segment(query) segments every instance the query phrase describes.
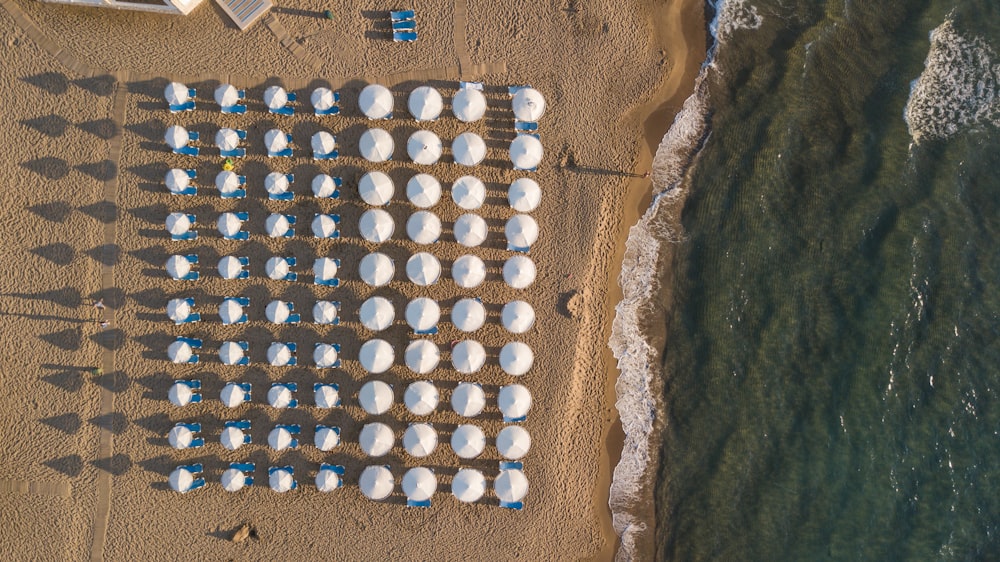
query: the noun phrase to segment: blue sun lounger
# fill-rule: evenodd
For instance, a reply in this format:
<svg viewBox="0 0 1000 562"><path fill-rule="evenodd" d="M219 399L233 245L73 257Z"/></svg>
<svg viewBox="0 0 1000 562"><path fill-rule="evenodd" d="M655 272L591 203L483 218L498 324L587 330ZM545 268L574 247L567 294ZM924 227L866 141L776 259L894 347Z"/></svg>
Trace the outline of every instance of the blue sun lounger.
<svg viewBox="0 0 1000 562"><path fill-rule="evenodd" d="M247 111L247 106L242 104L236 104L231 106L225 106L220 108L222 113L227 114L243 114ZM239 101L245 99L246 94L245 90L238 90L237 93Z"/></svg>
<svg viewBox="0 0 1000 562"><path fill-rule="evenodd" d="M249 343L245 341L238 341L237 344L244 351L244 355L235 365L242 366L247 366L250 362L249 357L247 354L249 350Z"/></svg>
<svg viewBox="0 0 1000 562"><path fill-rule="evenodd" d="M438 333L438 329L437 326L434 326L425 330L414 330L414 333L418 335L433 335Z"/></svg>
<svg viewBox="0 0 1000 562"><path fill-rule="evenodd" d="M246 156L246 148L238 147L232 150L220 150L220 157L243 158Z"/></svg>
<svg viewBox="0 0 1000 562"><path fill-rule="evenodd" d="M284 387L294 394L297 390L297 383L293 382L284 383L276 382L271 384L271 388L278 387ZM297 408L298 404L298 400L293 398L289 403L288 408Z"/></svg>
<svg viewBox="0 0 1000 562"><path fill-rule="evenodd" d="M418 36L417 32L414 31L410 32L393 32L393 42L413 42L417 40Z"/></svg>
<svg viewBox="0 0 1000 562"><path fill-rule="evenodd" d="M500 501L499 503L500 507L517 510L519 511L523 509L523 502L506 502Z"/></svg>
<svg viewBox="0 0 1000 562"><path fill-rule="evenodd" d="M181 104L169 104L169 111L172 113L191 111L195 109L195 102L193 99Z"/></svg>
<svg viewBox="0 0 1000 562"><path fill-rule="evenodd" d="M245 268L248 268L250 262L249 257L242 256L237 258L239 262L244 268L237 277L237 279L247 279L249 276L249 271Z"/></svg>
<svg viewBox="0 0 1000 562"><path fill-rule="evenodd" d="M415 31L415 21L411 20L405 20L403 21L396 21L391 24L392 31Z"/></svg>
<svg viewBox="0 0 1000 562"><path fill-rule="evenodd" d="M223 235L223 239L234 240L248 240L249 236L248 232L244 230L240 230L231 236ZM235 214L239 220L245 223L249 218L249 212L237 212Z"/></svg>
<svg viewBox="0 0 1000 562"><path fill-rule="evenodd" d="M200 313L192 312L185 318L176 324L191 323L198 322L202 319ZM190 297L185 299L185 301L192 309L195 305L195 299Z"/></svg>
<svg viewBox="0 0 1000 562"><path fill-rule="evenodd" d="M198 156L200 151L197 147L187 146L183 146L183 147L172 149L172 152L176 154L192 156Z"/></svg>
<svg viewBox="0 0 1000 562"><path fill-rule="evenodd" d="M200 403L202 400L202 396L200 392L201 386L201 380L191 379L193 380L176 380L175 383L181 384L188 387L192 392L191 403Z"/></svg>
<svg viewBox="0 0 1000 562"><path fill-rule="evenodd" d="M341 465L334 465L325 463L321 463L319 469L320 470L329 470L341 477L338 479L337 488L343 487L343 477L345 473L345 468ZM339 436L339 428L332 428ZM324 426L317 426L317 430L320 428Z"/></svg>
<svg viewBox="0 0 1000 562"><path fill-rule="evenodd" d="M532 133L538 130L538 123L535 122L531 122L515 120L514 128L516 132L523 133Z"/></svg>
<svg viewBox="0 0 1000 562"><path fill-rule="evenodd" d="M175 341L182 342L187 344L193 349L197 350L202 348L203 344L203 340L194 338L182 337L177 337ZM188 359L187 363L192 364L197 364L199 361L199 356L196 354L192 354L192 356Z"/></svg>
<svg viewBox="0 0 1000 562"><path fill-rule="evenodd" d="M334 160L339 157L339 153L336 149L328 153L322 154L318 154L314 152L313 157L314 160Z"/></svg>
<svg viewBox="0 0 1000 562"><path fill-rule="evenodd" d="M340 110L339 105L334 105L328 109L324 110L314 109L314 114L318 116L335 115L339 114ZM338 104L340 100L339 92L335 91L334 90L333 95L335 104Z"/></svg>
<svg viewBox="0 0 1000 562"><path fill-rule="evenodd" d="M415 13L413 9L409 10L398 10L390 11L390 17L392 22L406 21L415 19Z"/></svg>
<svg viewBox="0 0 1000 562"><path fill-rule="evenodd" d="M231 192L221 193L220 191L220 197L223 199L242 199L246 197L246 189L236 189ZM241 175L237 175L239 185L246 185L246 176Z"/></svg>
<svg viewBox="0 0 1000 562"><path fill-rule="evenodd" d="M278 424L273 427L276 429L286 429L291 435L295 436L301 434L301 426L297 424ZM293 449L298 448L299 444L299 440L293 437L289 448Z"/></svg>
<svg viewBox="0 0 1000 562"><path fill-rule="evenodd" d="M179 426L184 427L193 433L197 434L201 432L201 423L178 423L175 425ZM204 446L205 442L204 438L198 437L192 439L191 444L186 448L198 448Z"/></svg>
<svg viewBox="0 0 1000 562"><path fill-rule="evenodd" d="M255 471L255 463L250 462L246 463L230 463L229 468L238 470L243 473L245 478L244 485L248 486L253 485L253 474ZM249 439L248 435L245 439Z"/></svg>
<svg viewBox="0 0 1000 562"><path fill-rule="evenodd" d="M185 280L194 281L198 280L200 275L198 271L191 270L188 274L181 278L181 280ZM198 263L198 254L189 254L185 256L189 263L194 264Z"/></svg>

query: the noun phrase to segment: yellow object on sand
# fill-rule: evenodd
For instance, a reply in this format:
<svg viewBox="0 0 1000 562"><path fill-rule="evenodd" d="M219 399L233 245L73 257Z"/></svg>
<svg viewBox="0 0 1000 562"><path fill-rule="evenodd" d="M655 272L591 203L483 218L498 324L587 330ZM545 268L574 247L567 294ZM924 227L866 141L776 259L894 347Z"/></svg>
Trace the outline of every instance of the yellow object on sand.
<svg viewBox="0 0 1000 562"><path fill-rule="evenodd" d="M234 164L232 159L228 158L224 161L222 168L226 171L232 171L234 168Z"/></svg>

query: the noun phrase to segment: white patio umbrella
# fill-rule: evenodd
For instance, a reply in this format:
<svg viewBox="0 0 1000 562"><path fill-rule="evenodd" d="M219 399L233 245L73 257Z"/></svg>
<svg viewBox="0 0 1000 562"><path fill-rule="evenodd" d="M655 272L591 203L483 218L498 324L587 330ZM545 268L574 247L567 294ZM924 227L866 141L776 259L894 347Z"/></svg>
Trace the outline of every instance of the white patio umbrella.
<svg viewBox="0 0 1000 562"><path fill-rule="evenodd" d="M392 365L395 359L394 350L391 344L381 339L374 339L365 342L361 347L359 353L359 360L365 370L371 373L376 374L387 371Z"/></svg>
<svg viewBox="0 0 1000 562"><path fill-rule="evenodd" d="M333 408L339 406L339 393L333 385L327 384L322 384L314 389L314 395L315 403L318 408L327 409Z"/></svg>
<svg viewBox="0 0 1000 562"><path fill-rule="evenodd" d="M192 225L192 223L186 213L174 212L168 215L165 220L165 227L168 232L173 235L181 235L189 231Z"/></svg>
<svg viewBox="0 0 1000 562"><path fill-rule="evenodd" d="M292 356L292 352L290 348L286 343L274 342L268 347L267 356L269 363L273 366L286 366L290 363Z"/></svg>
<svg viewBox="0 0 1000 562"><path fill-rule="evenodd" d="M314 363L319 368L328 368L332 367L336 364L339 355L337 350L332 344L320 343L315 346L313 354Z"/></svg>
<svg viewBox="0 0 1000 562"><path fill-rule="evenodd" d="M189 90L186 85L178 82L170 82L165 88L164 93L167 103L171 105L177 105L185 103L190 99Z"/></svg>
<svg viewBox="0 0 1000 562"><path fill-rule="evenodd" d="M439 402L439 393L436 387L429 381L415 381L408 386L404 394L404 403L406 407L412 414L421 416L429 414L435 410Z"/></svg>
<svg viewBox="0 0 1000 562"><path fill-rule="evenodd" d="M181 407L185 406L191 402L193 397L193 391L188 385L178 380L177 382L173 383L168 391L168 398L171 403L177 407Z"/></svg>
<svg viewBox="0 0 1000 562"><path fill-rule="evenodd" d="M384 162L392 159L394 150L394 141L390 133L380 128L372 128L363 132L359 141L359 149L361 156L370 162Z"/></svg>
<svg viewBox="0 0 1000 562"><path fill-rule="evenodd" d="M407 236L414 242L418 244L430 244L439 240L441 232L441 222L437 215L429 211L420 210L412 214L407 221L406 226Z"/></svg>
<svg viewBox="0 0 1000 562"><path fill-rule="evenodd" d="M167 356L170 361L178 364L187 362L192 357L193 353L192 347L185 341L180 340L176 340L167 347Z"/></svg>
<svg viewBox="0 0 1000 562"><path fill-rule="evenodd" d="M452 184L451 193L454 201L461 209L472 210L477 209L482 206L486 195L484 183L476 177L467 175L459 178Z"/></svg>
<svg viewBox="0 0 1000 562"><path fill-rule="evenodd" d="M419 252L408 259L406 266L406 272L409 279L412 283L421 286L428 286L434 284L440 279L441 269L440 261L430 253L424 252Z"/></svg>
<svg viewBox="0 0 1000 562"><path fill-rule="evenodd" d="M241 230L243 222L235 213L229 212L224 212L217 220L217 228L222 235L227 236L233 236Z"/></svg>
<svg viewBox="0 0 1000 562"><path fill-rule="evenodd" d="M395 224L389 213L382 209L369 209L362 214L359 220L359 230L363 238L372 243L382 243L391 238L394 231Z"/></svg>
<svg viewBox="0 0 1000 562"><path fill-rule="evenodd" d="M334 92L328 88L324 87L318 87L313 90L310 97L310 101L315 110L324 111L328 110L336 104Z"/></svg>
<svg viewBox="0 0 1000 562"><path fill-rule="evenodd" d="M220 128L215 135L215 144L220 150L229 151L236 149L240 143L240 139L236 130L229 128Z"/></svg>
<svg viewBox="0 0 1000 562"><path fill-rule="evenodd" d="M284 323L288 320L291 310L288 303L280 300L274 300L269 302L265 309L265 315L268 320L273 323L278 324Z"/></svg>
<svg viewBox="0 0 1000 562"><path fill-rule="evenodd" d="M320 131L313 134L311 138L311 145L314 155L318 155L320 156L332 153L336 147L335 137L330 133L326 131Z"/></svg>
<svg viewBox="0 0 1000 562"><path fill-rule="evenodd" d="M287 276L290 270L290 266L288 262L284 257L273 256L265 262L265 271L268 277L273 280L282 280Z"/></svg>
<svg viewBox="0 0 1000 562"><path fill-rule="evenodd" d="M392 492L395 486L395 482L391 473L385 466L368 466L362 472L359 478L359 486L363 494L370 499L375 500L382 500L389 496Z"/></svg>
<svg viewBox="0 0 1000 562"><path fill-rule="evenodd" d="M221 194L228 195L240 189L239 177L235 172L231 171L223 170L216 175L215 181L215 185Z"/></svg>
<svg viewBox="0 0 1000 562"><path fill-rule="evenodd" d="M265 221L265 230L268 234L269 237L276 238L284 237L290 227L290 223L285 215L280 213L271 213Z"/></svg>
<svg viewBox="0 0 1000 562"><path fill-rule="evenodd" d="M525 386L518 384L512 384L501 387L498 394L498 406L501 412L505 417L514 419L524 417L530 409L532 404L532 398L530 392Z"/></svg>
<svg viewBox="0 0 1000 562"><path fill-rule="evenodd" d="M312 312L315 323L325 325L334 324L338 317L338 308L330 301L317 301L314 306Z"/></svg>
<svg viewBox="0 0 1000 562"><path fill-rule="evenodd" d="M382 456L388 453L395 443L395 438L393 432L386 424L378 422L370 423L364 425L360 433L359 440L359 444L362 450L366 455L374 457Z"/></svg>
<svg viewBox="0 0 1000 562"><path fill-rule="evenodd" d="M459 216L454 225L453 231L457 242L466 247L474 247L478 246L484 242L487 236L488 230L487 224L483 218L475 214L468 213Z"/></svg>
<svg viewBox="0 0 1000 562"><path fill-rule="evenodd" d="M269 109L276 110L286 106L288 102L288 95L284 88L276 85L272 85L266 89L263 95L263 100Z"/></svg>
<svg viewBox="0 0 1000 562"><path fill-rule="evenodd" d="M185 256L177 255L172 255L167 260L165 264L165 268L168 274L175 280L182 279L191 272L191 263Z"/></svg>
<svg viewBox="0 0 1000 562"><path fill-rule="evenodd" d="M438 91L434 88L429 86L419 86L410 93L408 100L408 109L412 116L418 121L425 121L437 119L443 110L443 102L442 97Z"/></svg>
<svg viewBox="0 0 1000 562"><path fill-rule="evenodd" d="M222 84L214 90L214 98L217 104L221 107L230 107L237 104L239 101L239 93L237 88L230 84Z"/></svg>
<svg viewBox="0 0 1000 562"><path fill-rule="evenodd" d="M168 441L171 446L176 449L185 449L189 447L194 439L194 435L192 431L183 425L177 424L168 432Z"/></svg>
<svg viewBox="0 0 1000 562"><path fill-rule="evenodd" d="M466 459L476 458L482 453L485 448L486 442L485 435L479 427L469 424L458 425L452 434L451 441L451 447L458 457Z"/></svg>
<svg viewBox="0 0 1000 562"><path fill-rule="evenodd" d="M525 170L535 169L541 161L544 153L541 141L533 136L521 134L517 136L510 144L509 152L510 160L516 169Z"/></svg>
<svg viewBox="0 0 1000 562"><path fill-rule="evenodd" d="M530 434L521 426L514 425L506 427L499 432L496 439L496 446L502 457L512 460L516 460L521 458L529 451L531 443Z"/></svg>
<svg viewBox="0 0 1000 562"><path fill-rule="evenodd" d="M365 255L359 263L359 273L362 280L367 284L371 286L378 287L388 284L392 279L394 275L394 266L392 260L384 254L376 252Z"/></svg>
<svg viewBox="0 0 1000 562"><path fill-rule="evenodd" d="M359 391L358 399L361 406L369 415L379 415L385 413L390 409L394 402L393 392L391 387L385 382L377 380L373 380L364 384Z"/></svg>
<svg viewBox="0 0 1000 562"><path fill-rule="evenodd" d="M235 408L241 405L245 402L246 394L244 390L236 383L230 382L224 386L220 393L220 400L227 408Z"/></svg>
<svg viewBox="0 0 1000 562"><path fill-rule="evenodd" d="M232 324L237 322L241 319L244 312L243 308L235 298L225 298L219 306L219 314L224 325L225 324Z"/></svg>
<svg viewBox="0 0 1000 562"><path fill-rule="evenodd" d="M466 132L457 136L452 143L452 150L456 164L467 166L474 166L480 164L485 157L487 150L486 144L482 138L475 133L470 132Z"/></svg>
<svg viewBox="0 0 1000 562"><path fill-rule="evenodd" d="M458 258L453 264L451 270L451 274L453 279L458 286L464 288L474 288L480 285L484 280L486 276L486 267L484 262L478 256L472 255L465 255Z"/></svg>
<svg viewBox="0 0 1000 562"><path fill-rule="evenodd" d="M460 415L466 417L474 417L480 414L486 405L485 393L480 385L474 383L464 382L460 382L452 394L451 401L453 410Z"/></svg>
<svg viewBox="0 0 1000 562"><path fill-rule="evenodd" d="M532 88L524 88L515 93L512 100L512 108L516 119L521 121L536 122L541 118L545 111L546 105L545 100L541 93L537 90Z"/></svg>
<svg viewBox="0 0 1000 562"><path fill-rule="evenodd" d="M405 310L405 317L408 325L416 332L424 332L433 328L437 325L440 317L440 307L435 301L426 297L419 297L409 302Z"/></svg>
<svg viewBox="0 0 1000 562"><path fill-rule="evenodd" d="M508 202L512 208L521 213L525 213L530 212L536 209L540 202L541 194L541 190L537 182L529 178L519 178L510 184L508 191Z"/></svg>
<svg viewBox="0 0 1000 562"><path fill-rule="evenodd" d="M314 218L311 224L311 229L315 238L325 239L333 237L337 230L338 226L332 215L326 214L317 214Z"/></svg>
<svg viewBox="0 0 1000 562"><path fill-rule="evenodd" d="M389 300L380 296L374 296L364 301L359 308L359 316L362 324L367 328L373 331L381 331L391 326L395 319L395 311L393 306Z"/></svg>
<svg viewBox="0 0 1000 562"><path fill-rule="evenodd" d="M286 133L279 129L275 128L267 131L264 136L265 148L272 153L281 151L288 147L288 141Z"/></svg>
<svg viewBox="0 0 1000 562"><path fill-rule="evenodd" d="M337 262L334 259L326 257L321 257L314 260L313 271L314 276L319 280L328 280L336 277L338 270Z"/></svg>
<svg viewBox="0 0 1000 562"><path fill-rule="evenodd" d="M438 162L443 152L443 145L439 136L430 131L426 130L419 130L411 134L407 142L407 154L414 163L422 165L432 165Z"/></svg>
<svg viewBox="0 0 1000 562"><path fill-rule="evenodd" d="M185 299L178 298L169 300L166 307L167 317L176 323L182 323L192 313L192 308Z"/></svg>
<svg viewBox="0 0 1000 562"><path fill-rule="evenodd" d="M510 287L517 289L523 289L531 285L534 281L536 277L536 268L534 263L529 257L522 255L515 255L505 261L502 271L504 280Z"/></svg>
<svg viewBox="0 0 1000 562"><path fill-rule="evenodd" d="M169 486L175 491L182 493L190 491L194 481L194 475L188 470L182 467L178 467L172 471L168 478Z"/></svg>
<svg viewBox="0 0 1000 562"><path fill-rule="evenodd" d="M359 107L364 115L370 119L379 119L390 118L392 113L394 104L391 92L384 86L377 84L371 84L363 88L360 93L358 101Z"/></svg>
<svg viewBox="0 0 1000 562"><path fill-rule="evenodd" d="M437 487L437 479L433 472L429 469L425 467L415 467L410 469L404 474L401 485L403 493L407 496L408 500L417 502L429 500L433 495Z"/></svg>
<svg viewBox="0 0 1000 562"><path fill-rule="evenodd" d="M246 478L244 474L240 469L230 468L223 472L220 478L220 482L226 492L236 492L242 489L245 485Z"/></svg>
<svg viewBox="0 0 1000 562"><path fill-rule="evenodd" d="M223 364L230 365L235 365L244 357L244 350L238 343L231 341L227 341L222 343L219 350L219 357Z"/></svg>
<svg viewBox="0 0 1000 562"><path fill-rule="evenodd" d="M482 367L485 362L486 356L485 350L481 344L474 340L463 340L454 346L452 350L452 359L453 367L459 372L463 374L471 374L477 372Z"/></svg>
<svg viewBox="0 0 1000 562"><path fill-rule="evenodd" d="M290 185L287 175L283 173L272 171L265 176L264 185L267 192L272 195L279 196L288 192Z"/></svg>
<svg viewBox="0 0 1000 562"><path fill-rule="evenodd" d="M188 132L184 127L177 125L172 125L166 129L164 139L168 146L173 149L178 149L187 145L190 141Z"/></svg>
<svg viewBox="0 0 1000 562"><path fill-rule="evenodd" d="M508 244L517 248L528 248L537 241L539 232L537 222L529 215L519 214L510 218L505 225L505 234Z"/></svg>
<svg viewBox="0 0 1000 562"><path fill-rule="evenodd" d="M320 198L331 198L337 190L336 182L332 177L326 174L320 174L313 177L311 184L311 188L315 197Z"/></svg>
<svg viewBox="0 0 1000 562"><path fill-rule="evenodd" d="M218 261L217 269L221 277L228 280L237 279L240 274L243 270L243 265L236 256L224 256Z"/></svg>
<svg viewBox="0 0 1000 562"><path fill-rule="evenodd" d="M456 302L451 311L451 319L456 328L464 332L473 332L482 327L485 322L486 316L485 308L481 302L472 298L465 298Z"/></svg>
<svg viewBox="0 0 1000 562"><path fill-rule="evenodd" d="M485 97L480 91L469 88L463 88L456 93L452 101L452 109L455 116L459 121L466 122L473 122L482 118L485 114L487 107L487 102Z"/></svg>
<svg viewBox="0 0 1000 562"><path fill-rule="evenodd" d="M294 487L294 478L292 473L284 469L280 469L270 473L269 478L269 485L271 489L277 492L282 493L292 490Z"/></svg>
<svg viewBox="0 0 1000 562"><path fill-rule="evenodd" d="M404 360L408 368L414 372L420 374L428 374L436 368L440 360L440 350L437 345L428 340L414 340L409 343L404 352Z"/></svg>
<svg viewBox="0 0 1000 562"><path fill-rule="evenodd" d="M511 333L520 334L529 330L535 322L535 313L533 307L528 303L524 301L512 301L503 306L501 313L501 321L504 327Z"/></svg>
<svg viewBox="0 0 1000 562"><path fill-rule="evenodd" d="M534 355L532 349L526 344L522 342L509 342L502 347L499 354L499 362L502 369L508 374L514 376L520 376L525 374L533 365Z"/></svg>
<svg viewBox="0 0 1000 562"><path fill-rule="evenodd" d="M282 409L287 408L291 405L293 398L291 390L285 385L273 385L268 391L267 397L268 402L272 407Z"/></svg>
<svg viewBox="0 0 1000 562"><path fill-rule="evenodd" d="M236 427L225 427L220 436L220 441L224 448L228 450L236 450L244 444L245 444L245 435L243 431Z"/></svg>
<svg viewBox="0 0 1000 562"><path fill-rule="evenodd" d="M453 478L452 483L452 494L460 501L466 503L472 503L477 501L484 495L486 487L486 482L485 478L481 472L475 469L463 468L458 471Z"/></svg>
<svg viewBox="0 0 1000 562"><path fill-rule="evenodd" d="M337 447L340 443L340 435L333 428L327 427L321 427L316 430L314 437L314 445L321 451L327 452Z"/></svg>
<svg viewBox="0 0 1000 562"><path fill-rule="evenodd" d="M407 196L410 202L417 207L422 208L428 208L434 206L439 202L441 194L441 186L439 181L433 176L423 173L415 175L408 180L406 190Z"/></svg>
<svg viewBox="0 0 1000 562"><path fill-rule="evenodd" d="M500 501L507 503L518 502L526 496L528 489L528 481L521 470L512 469L508 469L501 472L494 482L494 489L496 494Z"/></svg>
<svg viewBox="0 0 1000 562"><path fill-rule="evenodd" d="M394 192L394 186L390 177L384 173L377 171L369 171L360 178L358 186L359 194L363 201L368 204L374 206L379 206L387 204L391 199Z"/></svg>
<svg viewBox="0 0 1000 562"><path fill-rule="evenodd" d="M186 171L176 168L172 168L166 174L164 180L166 187L173 193L180 193L190 186L190 178Z"/></svg>
<svg viewBox="0 0 1000 562"><path fill-rule="evenodd" d="M334 491L340 484L340 478L337 473L330 469L322 469L316 474L315 483L318 491L326 493Z"/></svg>
<svg viewBox="0 0 1000 562"><path fill-rule="evenodd" d="M438 443L438 437L437 433L430 424L424 423L414 423L409 425L403 436L403 445L406 451L412 456L420 458L430 455L434 450Z"/></svg>
<svg viewBox="0 0 1000 562"><path fill-rule="evenodd" d="M275 451L280 451L292 448L293 437L289 430L283 427L276 427L269 432L268 439L269 447Z"/></svg>

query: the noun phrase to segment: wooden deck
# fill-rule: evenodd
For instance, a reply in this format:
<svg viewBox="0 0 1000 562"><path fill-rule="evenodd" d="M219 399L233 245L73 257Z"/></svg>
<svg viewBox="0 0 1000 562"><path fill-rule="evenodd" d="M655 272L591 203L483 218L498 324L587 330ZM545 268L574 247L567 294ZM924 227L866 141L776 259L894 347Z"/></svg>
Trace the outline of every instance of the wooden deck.
<svg viewBox="0 0 1000 562"><path fill-rule="evenodd" d="M271 0L214 0L218 4L241 30L245 30L271 9L273 5Z"/></svg>

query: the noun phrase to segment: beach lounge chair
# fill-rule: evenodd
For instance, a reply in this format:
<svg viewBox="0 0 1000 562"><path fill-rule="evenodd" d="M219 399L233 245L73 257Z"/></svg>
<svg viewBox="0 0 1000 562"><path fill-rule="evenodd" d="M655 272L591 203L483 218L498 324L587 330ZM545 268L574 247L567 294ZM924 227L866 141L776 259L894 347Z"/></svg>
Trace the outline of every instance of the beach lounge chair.
<svg viewBox="0 0 1000 562"><path fill-rule="evenodd" d="M196 105L193 99L181 104L173 104L169 105L169 112L174 113L194 110Z"/></svg>
<svg viewBox="0 0 1000 562"><path fill-rule="evenodd" d="M329 108L324 110L314 109L314 114L318 116L335 115L339 114L340 110L339 105L334 105ZM340 102L340 97L339 92L335 91L334 90L333 95L334 103L336 104Z"/></svg>
<svg viewBox="0 0 1000 562"><path fill-rule="evenodd" d="M459 81L459 89L473 89L481 91L483 90L483 85L481 82L465 81Z"/></svg>
<svg viewBox="0 0 1000 562"><path fill-rule="evenodd" d="M249 238L249 234L246 230L241 230L230 236L223 235L223 239L236 240L246 240ZM239 220L245 223L249 218L249 212L237 212L235 214Z"/></svg>
<svg viewBox="0 0 1000 562"><path fill-rule="evenodd" d="M187 428L190 431L195 434L201 433L201 423L178 423L177 425ZM192 439L191 444L186 448L198 448L204 446L205 442L204 438L198 437Z"/></svg>
<svg viewBox="0 0 1000 562"><path fill-rule="evenodd" d="M177 337L175 341L182 342L187 344L193 349L201 349L203 344L203 340L194 338L181 337ZM187 363L192 364L197 364L199 361L199 356L196 354L192 354L190 358L187 361Z"/></svg>
<svg viewBox="0 0 1000 562"><path fill-rule="evenodd" d="M220 156L223 157L242 158L246 156L246 149L239 147L232 150L220 150Z"/></svg>
<svg viewBox="0 0 1000 562"><path fill-rule="evenodd" d="M508 470L523 470L523 463L518 461L499 461L499 471Z"/></svg>
<svg viewBox="0 0 1000 562"><path fill-rule="evenodd" d="M245 478L244 483L245 486L253 485L253 474L255 471L255 463L250 462L246 463L230 463L229 468L238 470L243 472ZM249 436L246 436L247 442L249 444ZM249 429L249 421L248 425L247 429ZM227 428L229 425L227 421Z"/></svg>
<svg viewBox="0 0 1000 562"><path fill-rule="evenodd" d="M522 121L515 120L514 128L516 132L523 133L532 133L538 130L538 124L534 122L530 122Z"/></svg>
<svg viewBox="0 0 1000 562"><path fill-rule="evenodd" d="M400 31L415 31L415 21L411 20L406 20L404 21L400 21L392 22L391 27L393 32Z"/></svg>
<svg viewBox="0 0 1000 562"><path fill-rule="evenodd" d="M517 510L519 511L523 509L523 502L517 501L519 502L506 502L500 501L499 503L500 507Z"/></svg>
<svg viewBox="0 0 1000 562"><path fill-rule="evenodd" d="M271 384L271 387L286 387L289 391L293 393L297 392L297 383L293 382L285 383L276 382ZM289 403L288 408L297 408L298 404L297 399L293 398ZM283 426L275 426L278 427L285 427Z"/></svg>
<svg viewBox="0 0 1000 562"><path fill-rule="evenodd" d="M326 463L321 463L319 469L320 470L330 470L342 478L338 478L337 489L343 486L343 477L345 473L345 468L341 465L334 465ZM333 430L339 434L339 428L332 427ZM321 426L317 426L317 431Z"/></svg>
<svg viewBox="0 0 1000 562"><path fill-rule="evenodd" d="M314 152L313 157L314 160L336 160L339 156L339 151L335 149L331 152L323 154L319 154Z"/></svg>
<svg viewBox="0 0 1000 562"><path fill-rule="evenodd" d="M192 156L198 156L200 151L197 147L187 146L183 146L183 147L172 149L172 152L176 154Z"/></svg>
<svg viewBox="0 0 1000 562"><path fill-rule="evenodd" d="M176 234L171 234L171 239L177 241L192 240L197 239L197 231L193 229L189 229L188 231L182 234L174 235ZM192 214L188 214L187 217L193 227L196 223L196 216Z"/></svg>
<svg viewBox="0 0 1000 562"><path fill-rule="evenodd" d="M223 193L221 191L219 196L223 199L242 199L246 197L246 189L237 189L230 192ZM241 175L237 175L239 185L246 185L246 176Z"/></svg>
<svg viewBox="0 0 1000 562"><path fill-rule="evenodd" d="M221 113L228 114L244 114L247 110L247 105L238 104L231 106L225 107L221 107Z"/></svg>
<svg viewBox="0 0 1000 562"><path fill-rule="evenodd" d="M283 342L289 349L292 354L295 354L297 351L297 344L293 342ZM289 359L285 366L293 366L297 365L297 359L295 355L292 355Z"/></svg>
<svg viewBox="0 0 1000 562"><path fill-rule="evenodd" d="M249 351L249 343L245 341L237 341L237 345L243 349L245 355L235 364L241 366L245 366L249 365L249 356L245 354Z"/></svg>
<svg viewBox="0 0 1000 562"><path fill-rule="evenodd" d="M508 423L517 423L522 422L526 420L526 416L516 417L518 418L512 418L504 416L503 418L503 422Z"/></svg>
<svg viewBox="0 0 1000 562"><path fill-rule="evenodd" d="M199 272L191 270L188 274L180 279L183 280L195 281L199 279ZM194 264L198 263L198 254L189 254L185 256L189 263Z"/></svg>
<svg viewBox="0 0 1000 562"><path fill-rule="evenodd" d="M250 262L249 257L242 256L237 258L239 262L243 267L244 269L238 274L237 279L247 279L249 276L249 271L245 268L248 268Z"/></svg>
<svg viewBox="0 0 1000 562"><path fill-rule="evenodd" d="M422 507L427 508L431 506L431 501L430 499L419 501L407 499L405 504L409 507Z"/></svg>
<svg viewBox="0 0 1000 562"><path fill-rule="evenodd" d="M296 266L297 262L296 258L293 256L289 256L284 258L286 263L290 268ZM280 280L292 281L293 282L297 280L297 273L290 271L287 275ZM290 310L293 304L289 303Z"/></svg>
<svg viewBox="0 0 1000 562"><path fill-rule="evenodd" d="M288 230L281 236L288 238L294 237L294 226L297 220L295 215L284 215L288 222L289 226ZM294 265L293 263L289 265Z"/></svg>
<svg viewBox="0 0 1000 562"><path fill-rule="evenodd" d="M192 323L201 321L201 317L200 313L192 312L184 319L177 324L188 323ZM195 298L187 298L185 300L189 306L193 308L195 305Z"/></svg>
<svg viewBox="0 0 1000 562"><path fill-rule="evenodd" d="M274 429L286 429L291 435L295 436L301 434L301 426L298 424L277 424ZM289 448L298 448L299 443L298 439L293 437ZM291 405L288 407L296 407ZM298 402L293 400L293 403Z"/></svg>
<svg viewBox="0 0 1000 562"><path fill-rule="evenodd" d="M341 406L341 401L339 395L339 385L335 383L315 383L313 389L314 387L314 392L318 391L320 387L325 386L330 386L334 388L338 393L338 398L335 406ZM339 435L339 428L333 428L335 432ZM339 354L339 346L337 346L338 352ZM316 427L319 429L320 425Z"/></svg>
<svg viewBox="0 0 1000 562"><path fill-rule="evenodd" d="M513 97L518 91L528 88L533 87L529 84L522 85L516 85L508 87L508 92L509 96Z"/></svg>
<svg viewBox="0 0 1000 562"><path fill-rule="evenodd" d="M198 141L200 137L199 133L195 131L189 131L188 134L189 141L194 142Z"/></svg>
<svg viewBox="0 0 1000 562"><path fill-rule="evenodd" d="M413 42L417 40L418 36L417 32L414 31L410 32L393 32L393 42Z"/></svg>
<svg viewBox="0 0 1000 562"><path fill-rule="evenodd" d="M188 175L189 179L193 180L197 178L197 171L194 169L186 169L185 172Z"/></svg>
<svg viewBox="0 0 1000 562"><path fill-rule="evenodd" d="M200 488L204 486L206 482L204 478L200 476L203 471L203 465L199 463L198 464L194 464L178 466L177 468L186 470L192 473L192 475L198 476L186 491L189 492Z"/></svg>
<svg viewBox="0 0 1000 562"><path fill-rule="evenodd" d="M231 300L235 301L239 305L244 308L249 306L250 302L249 298L245 297L225 297L223 301ZM248 321L248 316L245 311L241 316L241 317L230 323L234 325L243 324Z"/></svg>
<svg viewBox="0 0 1000 562"><path fill-rule="evenodd" d="M274 194L268 193L268 199L276 201L290 201L294 199L294 193L290 190L278 194ZM289 184L294 184L294 174L284 174Z"/></svg>
<svg viewBox="0 0 1000 562"><path fill-rule="evenodd" d="M392 22L398 22L411 20L415 20L415 14L414 10L396 10L394 11L390 11L390 17Z"/></svg>
<svg viewBox="0 0 1000 562"><path fill-rule="evenodd" d="M178 380L174 382L180 384L187 386L192 392L191 400L190 403L200 403L202 400L202 396L200 392L201 386L201 381L196 379L190 380Z"/></svg>

